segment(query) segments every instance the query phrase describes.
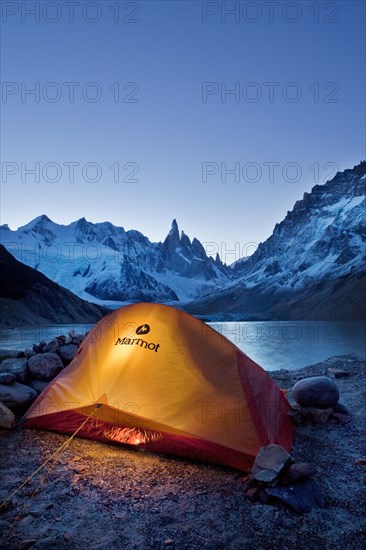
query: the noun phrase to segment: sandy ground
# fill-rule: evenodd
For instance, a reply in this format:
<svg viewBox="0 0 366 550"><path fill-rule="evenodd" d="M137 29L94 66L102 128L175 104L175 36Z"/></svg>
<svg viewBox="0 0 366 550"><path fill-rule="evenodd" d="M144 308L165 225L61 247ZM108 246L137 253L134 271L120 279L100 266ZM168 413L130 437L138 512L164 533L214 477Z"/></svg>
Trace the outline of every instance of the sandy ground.
<svg viewBox="0 0 366 550"><path fill-rule="evenodd" d="M290 388L296 380L306 376L328 373L328 367L339 367L349 372L349 377L337 379L342 401L353 414L353 422L344 426L332 421L324 426L297 426L292 455L296 460L313 462L317 469L316 478L324 490L325 502L323 509L315 509L304 515L299 515L280 505L272 506L249 502L244 495L244 474L227 468L152 454L75 438L52 469L47 468L13 497L10 505L0 510L0 547L4 549L130 549L170 548L189 549L362 549L366 545L365 492L366 466L357 464L355 460L366 457L365 363L351 356L335 358L295 372L279 371L271 374L281 387ZM0 434L1 452L1 475L0 498L1 502L66 440L67 436L34 430L1 430Z"/></svg>

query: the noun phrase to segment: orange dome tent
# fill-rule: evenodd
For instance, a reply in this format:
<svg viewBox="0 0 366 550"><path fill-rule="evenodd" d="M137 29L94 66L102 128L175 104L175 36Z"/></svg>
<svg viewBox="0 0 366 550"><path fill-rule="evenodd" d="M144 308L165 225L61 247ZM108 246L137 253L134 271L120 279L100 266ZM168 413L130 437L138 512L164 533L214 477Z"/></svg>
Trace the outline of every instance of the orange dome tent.
<svg viewBox="0 0 366 550"><path fill-rule="evenodd" d="M245 471L250 470L259 448L274 442L290 450L293 436L292 424L287 415L289 405L283 394L266 372L227 339L201 321L175 308L157 304L138 303L118 309L101 320L87 336L74 359L45 389L25 415L24 425L72 434L83 424L78 432L80 436L107 442L116 442L138 446L153 451L201 459L230 466Z"/></svg>

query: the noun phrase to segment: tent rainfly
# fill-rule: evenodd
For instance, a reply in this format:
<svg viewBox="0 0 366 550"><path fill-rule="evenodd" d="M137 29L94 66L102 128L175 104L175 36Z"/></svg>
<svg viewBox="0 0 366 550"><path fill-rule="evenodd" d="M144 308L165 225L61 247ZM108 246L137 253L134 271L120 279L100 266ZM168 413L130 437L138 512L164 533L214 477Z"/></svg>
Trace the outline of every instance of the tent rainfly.
<svg viewBox="0 0 366 550"><path fill-rule="evenodd" d="M117 309L102 319L86 337L73 360L45 389L25 415L23 425L71 434L80 428L77 435L99 441L120 443L144 448L153 452L173 454L230 466L243 471L250 471L255 457L261 447L275 442L290 451L293 435L292 423L287 415L289 405L284 395L267 373L226 338L201 321L175 308L158 304L137 303Z"/></svg>

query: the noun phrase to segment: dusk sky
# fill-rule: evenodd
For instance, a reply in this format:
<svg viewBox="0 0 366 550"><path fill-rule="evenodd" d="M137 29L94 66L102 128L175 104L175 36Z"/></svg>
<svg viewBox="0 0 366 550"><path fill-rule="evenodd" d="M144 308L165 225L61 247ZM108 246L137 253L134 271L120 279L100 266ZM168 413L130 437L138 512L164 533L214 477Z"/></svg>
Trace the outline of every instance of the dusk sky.
<svg viewBox="0 0 366 550"><path fill-rule="evenodd" d="M193 1L79 2L2 2L2 142L1 221L14 229L45 213L55 222L66 224L84 216L92 222L107 220L126 229L138 229L154 241L164 240L173 218L190 237L232 248L237 241L244 252L253 253L255 243L265 240L304 192L334 176L336 171L355 166L365 155L365 3L360 1L320 2L207 2Z"/></svg>

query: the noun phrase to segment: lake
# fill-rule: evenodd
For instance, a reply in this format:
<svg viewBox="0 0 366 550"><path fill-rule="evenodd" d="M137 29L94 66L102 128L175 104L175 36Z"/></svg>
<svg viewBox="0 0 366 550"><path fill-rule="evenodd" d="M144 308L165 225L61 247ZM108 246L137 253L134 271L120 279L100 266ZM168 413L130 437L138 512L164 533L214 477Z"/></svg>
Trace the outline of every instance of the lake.
<svg viewBox="0 0 366 550"><path fill-rule="evenodd" d="M228 338L250 357L268 371L284 368L290 370L294 370L326 359L332 356L352 354L366 358L366 322L340 321L287 321L279 322L230 322L208 323L216 330ZM56 325L50 326L23 327L15 329L0 331L0 348L22 350L42 340L48 341L57 335L66 334L71 330L81 333L87 332L94 325Z"/></svg>

